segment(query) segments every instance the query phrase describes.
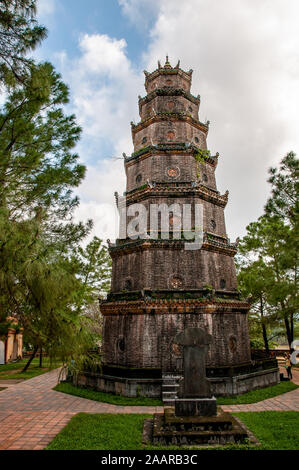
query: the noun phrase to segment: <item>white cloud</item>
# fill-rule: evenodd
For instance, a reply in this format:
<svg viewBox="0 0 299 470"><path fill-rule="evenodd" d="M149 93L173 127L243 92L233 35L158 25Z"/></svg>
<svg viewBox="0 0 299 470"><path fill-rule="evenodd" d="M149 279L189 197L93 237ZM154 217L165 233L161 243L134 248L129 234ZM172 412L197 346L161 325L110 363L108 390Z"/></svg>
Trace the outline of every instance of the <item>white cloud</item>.
<svg viewBox="0 0 299 470"><path fill-rule="evenodd" d="M68 63L63 54L62 58L65 68L64 77L66 76L71 87L74 110L80 123L84 128L84 134L96 138L98 143L103 139L111 144L111 155L115 152L119 142L125 139L127 144L130 128L129 121L133 118L138 119L137 94L142 86L142 76L134 70L126 55L126 43L123 39L117 40L105 35L96 34L92 35L85 34L80 38L79 45L81 57Z"/></svg>
<svg viewBox="0 0 299 470"><path fill-rule="evenodd" d="M87 164L87 174L78 191L81 201L80 207L76 212L76 219L82 219L93 218L95 223L93 234L103 238L115 239L115 211L114 192L118 191L121 195L125 188L125 174L122 155L123 151L128 154L133 150L131 138L130 120L138 120L137 94L142 90L142 74L134 70L126 54L126 43L123 39L117 40L106 35L95 34L91 35L85 34L80 37L79 44L80 55L77 59L69 60L65 52L59 53L56 57L63 72L63 76L70 86L72 98L71 107L83 129L82 138L77 148L81 158Z"/></svg>
<svg viewBox="0 0 299 470"><path fill-rule="evenodd" d="M84 244L87 244L92 238L95 235L102 239L106 245L106 243L109 238L112 241L118 238L118 215L116 210L115 205L101 202L97 201L90 200L87 202L81 202L75 214L75 220L82 220L86 221L89 216L93 221L93 228L91 234L84 240Z"/></svg>
<svg viewBox="0 0 299 470"><path fill-rule="evenodd" d="M97 74L110 75L111 78L120 78L123 74L127 75L130 68L129 62L125 54L126 42L124 39L117 40L106 35L95 34L93 35L84 34L80 40L80 48L82 52L82 56L80 60L80 64L86 67L89 71Z"/></svg>

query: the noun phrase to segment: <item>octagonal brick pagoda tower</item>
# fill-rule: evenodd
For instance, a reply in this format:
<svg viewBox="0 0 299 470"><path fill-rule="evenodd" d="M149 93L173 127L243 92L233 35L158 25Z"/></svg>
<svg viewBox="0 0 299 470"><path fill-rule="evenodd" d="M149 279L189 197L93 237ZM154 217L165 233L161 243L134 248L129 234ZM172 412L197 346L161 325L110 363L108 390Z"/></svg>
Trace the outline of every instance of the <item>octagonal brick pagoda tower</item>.
<svg viewBox="0 0 299 470"><path fill-rule="evenodd" d="M140 123L136 124L131 123L134 151L131 156L124 156L127 185L125 194L127 207L136 203L143 203L148 210L151 204L202 204L204 240L201 250L184 250L185 239L162 239L160 235L155 239L118 239L115 244L109 244L113 263L111 292L101 306L101 311L104 317L103 342L104 373L100 388L130 395L141 389L141 394L155 396L161 393L162 378L168 374L179 375L182 368L182 351L172 342L178 332L190 327L201 327L213 336L207 355L207 373L211 380L214 393L231 393L233 377L237 369L249 367L251 363L247 316L249 305L239 299L234 259L237 247L227 239L224 211L228 198L228 191L221 195L217 189L215 174L219 155L212 156L208 153L203 162L196 158L198 151L207 149L207 136L210 122L202 123L199 119L200 96L194 97L190 91L193 70L183 71L178 63L176 67L171 66L167 58L163 68L158 61L158 69L151 73L145 72L145 87L147 95L139 100ZM117 194L117 203L121 204Z"/></svg>

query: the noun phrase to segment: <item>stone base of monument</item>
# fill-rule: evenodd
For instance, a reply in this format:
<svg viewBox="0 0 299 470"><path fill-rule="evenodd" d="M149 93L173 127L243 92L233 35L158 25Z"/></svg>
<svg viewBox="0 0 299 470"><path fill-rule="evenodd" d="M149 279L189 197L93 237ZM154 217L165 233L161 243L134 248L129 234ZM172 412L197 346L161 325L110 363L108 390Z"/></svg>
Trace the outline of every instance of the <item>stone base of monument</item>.
<svg viewBox="0 0 299 470"><path fill-rule="evenodd" d="M175 415L178 416L217 416L217 402L215 397L211 398L177 398L175 401Z"/></svg>
<svg viewBox="0 0 299 470"><path fill-rule="evenodd" d="M218 407L216 416L176 416L173 408L165 408L164 413L155 414L152 420L146 420L144 424L143 443L164 446L171 445L186 446L222 445L229 444L250 442L256 444L258 443L245 426L238 420L228 413L224 412Z"/></svg>

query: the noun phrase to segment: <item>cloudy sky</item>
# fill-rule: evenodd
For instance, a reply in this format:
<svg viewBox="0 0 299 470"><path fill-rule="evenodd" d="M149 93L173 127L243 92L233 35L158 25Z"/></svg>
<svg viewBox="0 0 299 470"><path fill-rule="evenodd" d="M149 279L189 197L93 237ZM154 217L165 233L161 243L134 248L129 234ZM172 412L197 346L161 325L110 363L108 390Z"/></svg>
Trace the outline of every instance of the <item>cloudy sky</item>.
<svg viewBox="0 0 299 470"><path fill-rule="evenodd" d="M299 139L297 110L299 102L299 37L298 30L299 0L86 0L38 0L40 22L47 26L50 33L36 53L40 60L51 60L71 89L71 101L67 111L74 112L84 131L77 151L88 170L86 178L78 190L81 201L76 217L82 219L93 218L95 223L94 234L106 240L115 236L114 190L122 193L126 188L121 152L132 153L130 121L139 122L137 96L145 96L143 70L154 71L158 60L164 61L167 53L173 66L180 58L182 69L193 69L192 93L201 95L200 120L211 120L207 146L214 155L218 151L220 155L216 176L221 194L228 188L230 197L226 212L227 233L232 240L245 234L246 225L260 216L269 193L267 170L271 166L277 166L282 157L290 150L298 152Z"/></svg>

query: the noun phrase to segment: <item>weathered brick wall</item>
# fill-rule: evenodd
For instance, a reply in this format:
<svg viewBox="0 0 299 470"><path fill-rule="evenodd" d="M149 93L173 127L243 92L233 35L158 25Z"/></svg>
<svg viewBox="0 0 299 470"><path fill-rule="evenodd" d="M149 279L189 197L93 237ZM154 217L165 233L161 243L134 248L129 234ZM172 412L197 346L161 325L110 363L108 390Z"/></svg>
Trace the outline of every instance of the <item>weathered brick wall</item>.
<svg viewBox="0 0 299 470"><path fill-rule="evenodd" d="M162 88L167 86L175 88L182 88L189 92L191 87L191 76L181 75L172 73L171 75L165 74L167 75L159 75L155 78L147 80L145 80L145 88L147 93L156 89L157 88Z"/></svg>
<svg viewBox="0 0 299 470"><path fill-rule="evenodd" d="M180 113L184 112L196 119L198 119L198 115L199 105L192 102L183 96L156 96L149 102L142 104L140 112L141 121L147 119L151 116L153 116L157 113Z"/></svg>
<svg viewBox="0 0 299 470"><path fill-rule="evenodd" d="M226 231L223 207L214 204L208 201L203 200L197 196L192 198L188 197L173 197L169 196L167 198L156 195L147 197L147 199L140 201L147 211L147 233L150 233L150 215L153 210L153 206L155 203L158 207L165 203L169 211L173 205L178 205L172 208L178 210L177 215L181 214L181 224L183 220L183 205L191 205L191 228L195 226L195 205L197 204L202 207L203 217L203 223L202 227L204 231L218 235L222 237L226 237ZM131 216L127 216L127 227L129 222L135 218L135 214ZM161 229L161 218L159 215L158 224L158 229ZM132 207L133 212L137 215L139 214ZM173 212L170 212L170 219ZM127 205L130 207L131 203Z"/></svg>
<svg viewBox="0 0 299 470"><path fill-rule="evenodd" d="M133 138L134 152L152 143L179 142L193 142L199 147L205 149L207 148L206 141L206 134L198 128L195 123L193 124L183 119L181 120L176 120L176 118L170 119L171 118L156 122L151 122L147 125L139 130L134 131L132 134Z"/></svg>
<svg viewBox="0 0 299 470"><path fill-rule="evenodd" d="M190 327L198 327L203 328L212 335L212 342L208 349L207 360L207 367L238 365L250 361L250 350L248 340L248 329L247 314L239 312L229 313L215 313L209 314L172 314L116 315L104 318L104 363L137 368L161 368L165 371L171 371L176 369L181 351L176 352L173 346L173 339L178 332ZM122 342L122 348L118 347L120 338ZM235 346L231 347L232 339Z"/></svg>
<svg viewBox="0 0 299 470"><path fill-rule="evenodd" d="M125 253L113 259L113 274L111 292L119 292L126 289L126 281L131 280L131 290L152 289L171 289L171 282L173 278L180 278L182 281L182 289L198 289L208 284L212 286L216 289L222 289L222 281L225 280L225 289L230 291L237 289L237 284L234 260L231 256L226 255L222 253L216 253L202 249L193 251L165 249L166 248L156 248L151 250L137 251L133 253Z"/></svg>
<svg viewBox="0 0 299 470"><path fill-rule="evenodd" d="M147 180L157 182L178 182L182 181L186 182L191 181L198 181L198 171L200 174L200 181L209 188L216 190L215 167L209 164L202 164L197 162L192 154L183 154L179 155L171 154L156 154L143 158L140 157L129 164L126 165L127 186L126 190L130 191L146 183ZM168 170L172 168L177 169L177 175L171 177L168 173Z"/></svg>

